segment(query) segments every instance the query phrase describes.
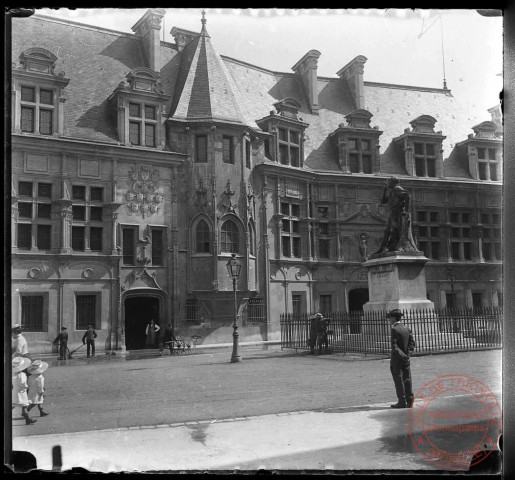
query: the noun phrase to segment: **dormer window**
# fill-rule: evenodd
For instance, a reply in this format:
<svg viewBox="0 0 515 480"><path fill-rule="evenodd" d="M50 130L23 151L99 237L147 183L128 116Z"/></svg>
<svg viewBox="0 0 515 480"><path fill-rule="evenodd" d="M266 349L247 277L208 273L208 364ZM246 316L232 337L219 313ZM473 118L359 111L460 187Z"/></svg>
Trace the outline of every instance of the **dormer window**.
<svg viewBox="0 0 515 480"><path fill-rule="evenodd" d="M298 118L298 111L302 105L298 101L293 98L286 98L274 104L277 112L271 111L269 116L257 121L257 123L263 130L272 134L272 138L266 140L265 153L266 157L286 166L290 166L299 168L303 166L303 158L304 154L303 141L303 134L308 125Z"/></svg>
<svg viewBox="0 0 515 480"><path fill-rule="evenodd" d="M383 133L376 127L372 128L370 124L372 115L370 112L362 109L357 109L346 115L347 125L341 123L338 129L329 136L340 165L344 173L367 174L371 174L379 171L379 136Z"/></svg>
<svg viewBox="0 0 515 480"><path fill-rule="evenodd" d="M499 136L497 125L494 122L486 121L473 127L474 134L470 134L467 140L457 144L457 147L466 147L466 154L468 158L468 164L471 177L477 180L490 181L502 181L502 149L502 140Z"/></svg>
<svg viewBox="0 0 515 480"><path fill-rule="evenodd" d="M44 49L33 48L25 51L18 57L22 68L13 68L13 103L13 131L18 132L46 135L63 134L64 103L63 90L70 81L64 77L64 71L55 76L54 70L57 57Z"/></svg>
<svg viewBox="0 0 515 480"><path fill-rule="evenodd" d="M133 70L127 75L128 85L122 82L108 99L116 105L118 112L118 131L120 143L130 146L140 146L163 149L165 140L162 122L162 116L168 96L163 94L160 88L160 74L150 69L142 67Z"/></svg>
<svg viewBox="0 0 515 480"><path fill-rule="evenodd" d="M393 139L393 143L401 147L404 155L404 164L408 175L420 177L439 178L443 176L442 142L446 137L442 135L441 131L435 132L434 130L436 119L428 115L423 115L418 117L410 122L412 129L407 128L401 136Z"/></svg>

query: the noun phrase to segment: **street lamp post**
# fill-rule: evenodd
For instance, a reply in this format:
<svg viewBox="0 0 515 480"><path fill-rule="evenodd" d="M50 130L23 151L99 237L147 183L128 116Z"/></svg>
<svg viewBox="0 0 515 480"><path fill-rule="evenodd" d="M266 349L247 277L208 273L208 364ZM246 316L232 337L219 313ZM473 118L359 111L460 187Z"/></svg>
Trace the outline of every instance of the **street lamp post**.
<svg viewBox="0 0 515 480"><path fill-rule="evenodd" d="M448 269L446 273L447 277L447 279L450 283L451 287L451 289L452 307L451 308L455 309L455 300L454 283L455 277L452 269Z"/></svg>
<svg viewBox="0 0 515 480"><path fill-rule="evenodd" d="M237 300L236 289L236 283L240 273L241 268L241 264L236 259L236 254L233 253L231 258L226 265L229 275L232 279L233 283L234 305L234 311L233 334L233 349L231 359L231 363L241 362L241 358L238 354L238 322L237 324L238 316Z"/></svg>

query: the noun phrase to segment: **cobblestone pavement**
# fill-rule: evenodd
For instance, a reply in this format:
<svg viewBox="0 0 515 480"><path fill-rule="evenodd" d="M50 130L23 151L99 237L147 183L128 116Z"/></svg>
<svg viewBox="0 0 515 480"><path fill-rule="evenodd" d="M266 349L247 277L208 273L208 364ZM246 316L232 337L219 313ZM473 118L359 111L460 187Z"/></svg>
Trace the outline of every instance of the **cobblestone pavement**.
<svg viewBox="0 0 515 480"><path fill-rule="evenodd" d="M358 356L298 354L277 350L242 349L242 363L230 363L230 352L185 356L158 356L130 361L96 361L77 363L72 366L51 366L45 374L46 382L45 407L51 414L29 426L25 426L17 407L13 414L13 437L152 425L264 415L283 412L310 411L396 401L394 388L389 369L389 360ZM483 382L493 391L501 391L501 350L492 350L439 355L413 357L412 362L412 377L415 391L425 383L440 375L457 373L472 376Z"/></svg>

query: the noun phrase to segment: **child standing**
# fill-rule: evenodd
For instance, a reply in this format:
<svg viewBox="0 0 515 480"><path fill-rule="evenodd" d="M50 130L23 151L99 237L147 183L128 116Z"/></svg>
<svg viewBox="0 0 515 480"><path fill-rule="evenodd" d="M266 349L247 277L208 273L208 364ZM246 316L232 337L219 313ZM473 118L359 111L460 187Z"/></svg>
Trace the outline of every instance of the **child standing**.
<svg viewBox="0 0 515 480"><path fill-rule="evenodd" d="M25 419L27 425L34 424L37 420L30 418L27 409L29 403L27 393L28 386L26 373L24 371L31 363L30 359L23 357L16 357L12 359L12 402L13 410L16 405L22 407L22 415Z"/></svg>
<svg viewBox="0 0 515 480"><path fill-rule="evenodd" d="M36 360L28 367L27 371L30 375L28 379L28 398L31 404L28 406L27 411L30 411L36 404L38 407L41 418L50 414L44 411L42 406L44 399L45 385L44 378L42 374L48 368L48 364L40 360Z"/></svg>

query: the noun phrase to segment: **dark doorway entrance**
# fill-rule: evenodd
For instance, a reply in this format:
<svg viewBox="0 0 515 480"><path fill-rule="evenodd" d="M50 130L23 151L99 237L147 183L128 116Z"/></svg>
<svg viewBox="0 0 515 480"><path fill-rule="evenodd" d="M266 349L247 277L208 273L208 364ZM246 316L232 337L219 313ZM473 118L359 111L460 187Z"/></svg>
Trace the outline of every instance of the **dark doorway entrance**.
<svg viewBox="0 0 515 480"><path fill-rule="evenodd" d="M369 301L369 294L367 288L358 288L356 289L350 290L349 295L349 311L362 311L365 303Z"/></svg>
<svg viewBox="0 0 515 480"><path fill-rule="evenodd" d="M130 350L141 349L145 348L146 330L146 326L153 318L156 323L160 325L159 310L159 299L155 297L143 296L126 298L125 303L125 338L126 348Z"/></svg>

